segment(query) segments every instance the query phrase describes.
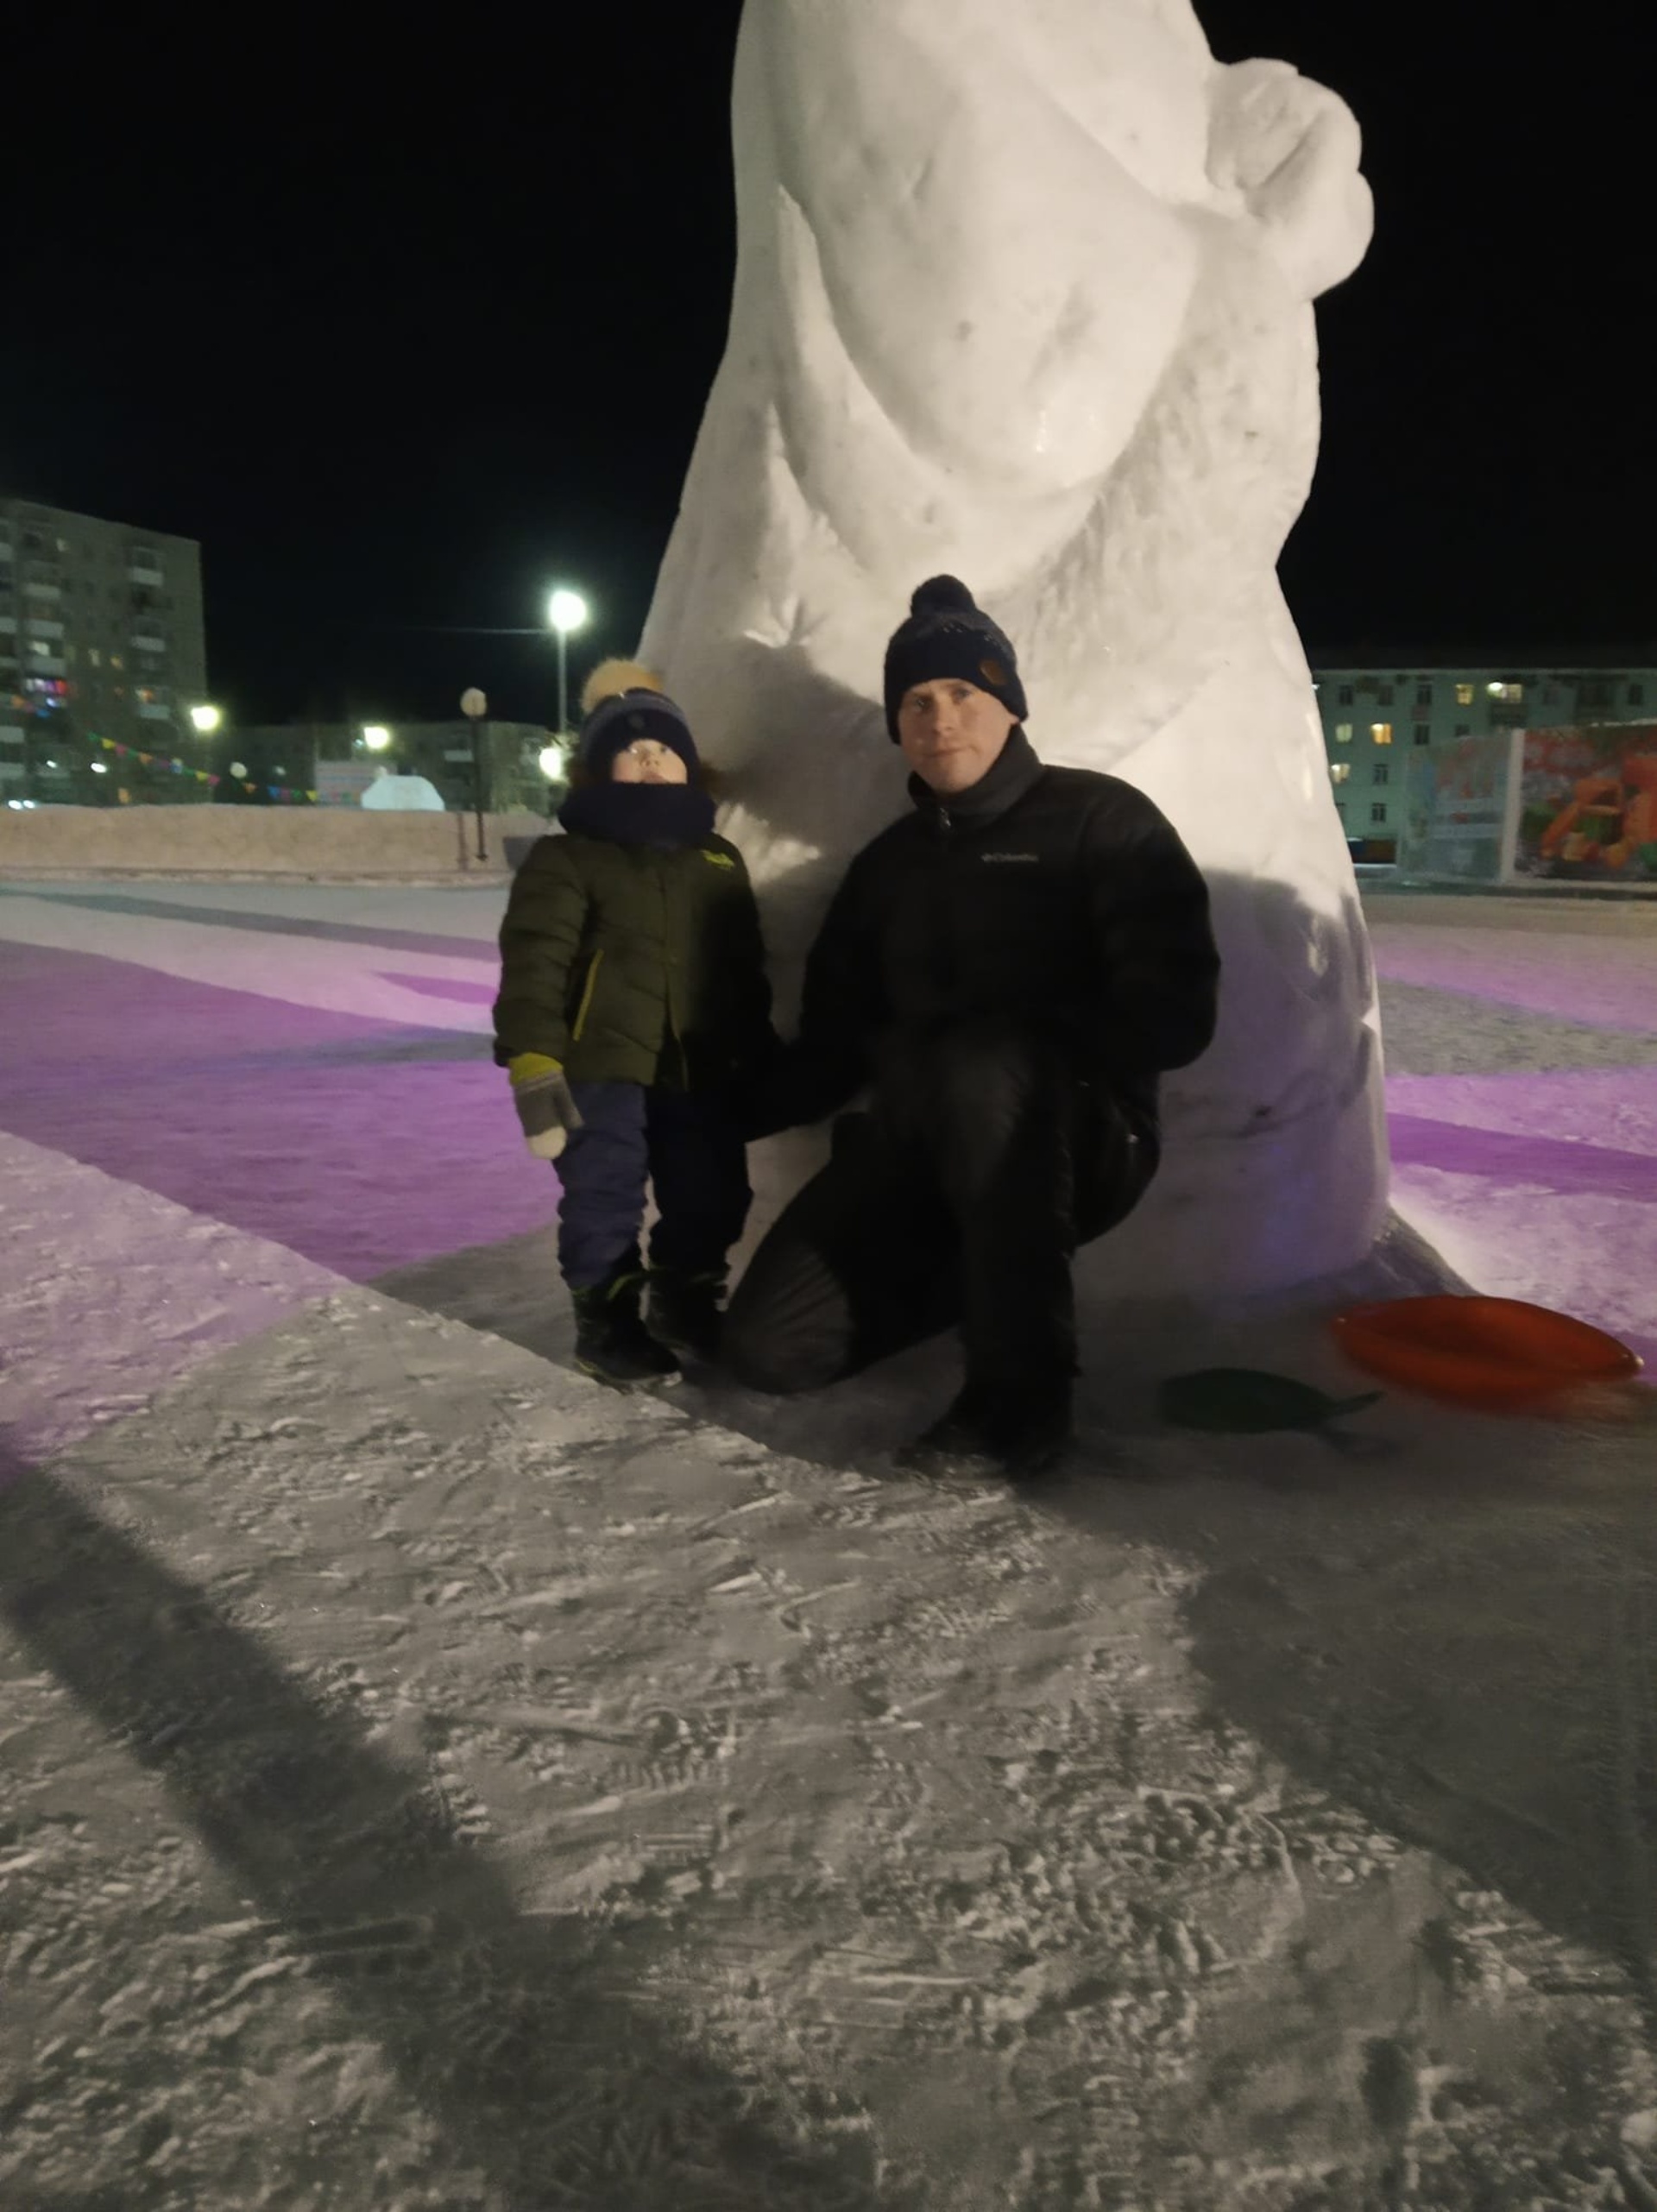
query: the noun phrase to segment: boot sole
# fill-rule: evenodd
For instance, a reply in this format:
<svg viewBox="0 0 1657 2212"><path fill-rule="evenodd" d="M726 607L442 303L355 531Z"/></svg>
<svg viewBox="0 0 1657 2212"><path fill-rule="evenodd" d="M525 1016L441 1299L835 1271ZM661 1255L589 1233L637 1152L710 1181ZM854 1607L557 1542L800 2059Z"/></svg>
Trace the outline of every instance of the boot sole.
<svg viewBox="0 0 1657 2212"><path fill-rule="evenodd" d="M711 1366L719 1364L719 1350L664 1336L656 1339L679 1359L688 1359L701 1366Z"/></svg>
<svg viewBox="0 0 1657 2212"><path fill-rule="evenodd" d="M654 1341L677 1357L688 1357L704 1365L716 1364L720 1356L721 1340L717 1338L711 1343L696 1341L677 1332L660 1327L646 1316L646 1329Z"/></svg>
<svg viewBox="0 0 1657 2212"><path fill-rule="evenodd" d="M577 1358L573 1363L576 1371L602 1386L625 1395L638 1390L677 1384L684 1380L683 1372L677 1369L658 1373L627 1377L621 1377L607 1372L595 1364Z"/></svg>

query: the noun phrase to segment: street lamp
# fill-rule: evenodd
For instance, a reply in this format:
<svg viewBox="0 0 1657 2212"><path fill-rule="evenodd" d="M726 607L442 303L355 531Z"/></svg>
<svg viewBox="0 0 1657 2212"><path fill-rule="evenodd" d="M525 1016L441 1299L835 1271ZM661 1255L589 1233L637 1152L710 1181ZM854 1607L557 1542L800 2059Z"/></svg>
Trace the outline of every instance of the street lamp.
<svg viewBox="0 0 1657 2212"><path fill-rule="evenodd" d="M205 703L192 706L189 711L189 719L195 731L200 735L206 736L213 734L220 728L223 720L222 711L217 706Z"/></svg>
<svg viewBox="0 0 1657 2212"><path fill-rule="evenodd" d="M563 736L568 730L567 690L567 636L586 625L589 612L587 602L579 593L560 587L551 594L548 608L548 623L557 634L558 656L558 735Z"/></svg>
<svg viewBox="0 0 1657 2212"><path fill-rule="evenodd" d="M369 753L381 753L388 749L392 742L392 732L383 726L364 726L362 732L362 742Z"/></svg>
<svg viewBox="0 0 1657 2212"><path fill-rule="evenodd" d="M460 705L469 722L470 731L478 861L482 862L487 857L485 842L483 775L480 745L480 721L487 712L487 696L480 688L471 686L462 696Z"/></svg>

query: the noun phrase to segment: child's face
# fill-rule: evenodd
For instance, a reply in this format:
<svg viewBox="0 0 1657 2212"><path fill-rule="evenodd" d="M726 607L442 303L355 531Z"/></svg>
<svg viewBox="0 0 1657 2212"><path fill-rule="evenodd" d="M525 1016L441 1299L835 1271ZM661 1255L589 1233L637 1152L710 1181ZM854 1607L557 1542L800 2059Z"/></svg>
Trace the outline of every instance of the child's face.
<svg viewBox="0 0 1657 2212"><path fill-rule="evenodd" d="M689 780L686 762L670 747L654 739L640 738L614 755L611 779L624 784L662 784L684 785Z"/></svg>

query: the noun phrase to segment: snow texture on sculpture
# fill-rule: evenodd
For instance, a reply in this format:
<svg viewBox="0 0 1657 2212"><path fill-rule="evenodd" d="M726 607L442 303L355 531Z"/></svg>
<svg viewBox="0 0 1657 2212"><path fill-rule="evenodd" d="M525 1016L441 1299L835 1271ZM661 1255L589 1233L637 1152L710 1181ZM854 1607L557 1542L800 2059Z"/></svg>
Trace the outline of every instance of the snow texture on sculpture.
<svg viewBox="0 0 1657 2212"><path fill-rule="evenodd" d="M1356 123L1341 101L1279 61L1218 64L1186 0L760 0L744 14L734 94L740 249L732 323L643 642L730 784L726 829L745 851L762 898L784 1021L824 899L854 849L908 803L877 701L883 648L923 576L961 575L1018 644L1042 757L1126 777L1168 812L1211 880L1225 969L1220 1033L1207 1056L1166 1084L1166 1160L1140 1213L1089 1255L1087 1281L1102 1292L1247 1296L1354 1266L1385 1217L1386 1155L1372 964L1305 660L1275 570L1313 477L1320 429L1314 298L1357 268L1372 230ZM797 1138L755 1156L760 1226L816 1154Z"/></svg>

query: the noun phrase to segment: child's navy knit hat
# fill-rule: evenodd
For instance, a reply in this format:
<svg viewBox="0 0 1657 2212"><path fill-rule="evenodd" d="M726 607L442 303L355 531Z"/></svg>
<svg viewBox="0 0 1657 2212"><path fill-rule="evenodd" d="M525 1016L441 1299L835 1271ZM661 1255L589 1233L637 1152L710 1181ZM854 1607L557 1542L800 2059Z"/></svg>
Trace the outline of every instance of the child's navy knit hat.
<svg viewBox="0 0 1657 2212"><path fill-rule="evenodd" d="M637 663L610 659L595 669L584 685L581 701L584 719L578 742L576 762L593 781L608 781L616 756L640 737L652 739L674 751L684 762L689 777L696 778L700 759L685 713L665 694L659 677Z"/></svg>

